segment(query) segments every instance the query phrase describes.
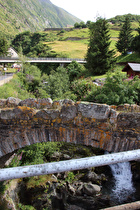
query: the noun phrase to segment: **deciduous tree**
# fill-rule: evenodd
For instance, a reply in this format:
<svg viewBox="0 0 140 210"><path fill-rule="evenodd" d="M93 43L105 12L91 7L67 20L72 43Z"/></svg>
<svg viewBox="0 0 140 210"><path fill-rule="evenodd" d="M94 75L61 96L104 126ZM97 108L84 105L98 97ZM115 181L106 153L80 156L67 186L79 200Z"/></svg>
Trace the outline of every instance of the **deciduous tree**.
<svg viewBox="0 0 140 210"><path fill-rule="evenodd" d="M57 68L56 71L52 70L49 76L48 81L47 92L48 90L47 94L48 93L52 99L60 99L64 98L64 94L68 91L69 91L69 85L70 85L69 81L69 77L66 71L66 69L60 66L60 67Z"/></svg>
<svg viewBox="0 0 140 210"><path fill-rule="evenodd" d="M9 48L8 43L8 42L4 37L0 37L0 56L6 56L8 52L7 53L8 50L8 46Z"/></svg>
<svg viewBox="0 0 140 210"><path fill-rule="evenodd" d="M69 74L69 80L72 81L79 76L80 76L80 73L81 75L83 71L84 73L84 66L83 65L78 63L79 62L73 61L67 66L68 76Z"/></svg>

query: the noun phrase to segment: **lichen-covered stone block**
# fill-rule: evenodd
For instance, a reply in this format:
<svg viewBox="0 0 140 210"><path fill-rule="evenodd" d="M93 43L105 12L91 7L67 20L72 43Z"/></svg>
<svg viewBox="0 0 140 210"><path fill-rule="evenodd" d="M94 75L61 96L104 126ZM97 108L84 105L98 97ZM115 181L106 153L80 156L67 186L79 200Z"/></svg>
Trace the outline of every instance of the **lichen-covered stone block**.
<svg viewBox="0 0 140 210"><path fill-rule="evenodd" d="M17 107L21 100L19 98L9 97L6 101L6 103L7 107L11 108L12 107Z"/></svg>
<svg viewBox="0 0 140 210"><path fill-rule="evenodd" d="M20 106L26 106L31 108L42 109L48 109L52 108L52 104L53 102L51 98L38 99L30 98L28 99L26 99L20 102L19 105Z"/></svg>
<svg viewBox="0 0 140 210"><path fill-rule="evenodd" d="M78 108L78 112L80 112L81 113L83 117L89 118L102 119L107 119L110 113L110 106L108 105L91 103L87 104L83 103L79 103L77 106Z"/></svg>
<svg viewBox="0 0 140 210"><path fill-rule="evenodd" d="M73 105L69 106L62 106L60 117L62 120L67 121L71 120L75 118L77 114L77 107Z"/></svg>
<svg viewBox="0 0 140 210"><path fill-rule="evenodd" d="M2 108L6 107L6 101L8 100L4 99L0 99L0 108Z"/></svg>

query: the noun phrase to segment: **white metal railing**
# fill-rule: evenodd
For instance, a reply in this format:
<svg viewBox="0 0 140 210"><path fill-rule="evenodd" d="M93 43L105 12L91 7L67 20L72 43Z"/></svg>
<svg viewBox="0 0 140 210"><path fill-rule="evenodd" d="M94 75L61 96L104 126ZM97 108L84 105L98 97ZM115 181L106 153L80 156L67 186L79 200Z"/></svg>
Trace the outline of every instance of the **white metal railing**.
<svg viewBox="0 0 140 210"><path fill-rule="evenodd" d="M36 61L55 61L53 62L58 61L58 62L65 61L72 61L83 62L87 62L83 59L73 58L61 58L47 57L46 58L44 57L35 58L27 57L27 62ZM9 57L0 57L0 62L12 61L17 62L15 61L20 61L20 58L18 57L13 58Z"/></svg>
<svg viewBox="0 0 140 210"><path fill-rule="evenodd" d="M79 159L73 159L65 161L56 162L48 163L43 164L26 166L9 168L0 169L0 181L27 177L43 175L48 174L58 173L68 171L79 170L92 167L96 167L113 164L123 162L135 160L140 160L140 149L136 150L129 151L116 153L98 156L90 157Z"/></svg>

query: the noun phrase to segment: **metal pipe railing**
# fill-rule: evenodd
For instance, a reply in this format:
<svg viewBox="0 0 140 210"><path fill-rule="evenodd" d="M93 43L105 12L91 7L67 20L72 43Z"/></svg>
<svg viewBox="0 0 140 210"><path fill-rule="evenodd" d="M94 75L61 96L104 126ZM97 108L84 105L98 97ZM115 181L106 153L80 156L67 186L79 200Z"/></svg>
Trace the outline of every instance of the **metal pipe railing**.
<svg viewBox="0 0 140 210"><path fill-rule="evenodd" d="M52 57L32 57L34 58L30 57L26 57L28 61L29 60L50 60L54 61L52 60L56 61L54 60L59 61L85 61L85 59L73 58L66 58ZM20 58L18 57L0 57L0 61L3 60L12 60L10 61L15 60L13 61L17 60L20 60Z"/></svg>
<svg viewBox="0 0 140 210"><path fill-rule="evenodd" d="M137 150L135 150L129 151L116 153L98 156L89 157L85 158L77 159L73 159L65 161L56 162L48 163L43 164L26 166L1 169L0 170L0 181L27 177L43 175L48 174L58 173L68 171L78 170L92 167L96 167L113 164L123 162L135 160L140 160L140 149Z"/></svg>

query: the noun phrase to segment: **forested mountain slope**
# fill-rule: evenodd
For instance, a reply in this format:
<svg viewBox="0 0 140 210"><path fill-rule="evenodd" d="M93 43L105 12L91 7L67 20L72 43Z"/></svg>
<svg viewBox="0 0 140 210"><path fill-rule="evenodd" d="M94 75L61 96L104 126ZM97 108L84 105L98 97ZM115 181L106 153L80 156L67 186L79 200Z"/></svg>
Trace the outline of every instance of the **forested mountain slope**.
<svg viewBox="0 0 140 210"><path fill-rule="evenodd" d="M140 15L134 15L129 13L129 14L122 15L118 15L112 18L108 19L108 22L112 22L112 24L119 25L119 26L124 23L126 17L128 17L129 18L133 28L137 27L139 25L140 19Z"/></svg>
<svg viewBox="0 0 140 210"><path fill-rule="evenodd" d="M0 32L6 34L15 35L15 33L19 33L25 30L35 31L38 30L42 30L47 27L65 27L68 25L74 25L75 22L79 22L80 20L67 12L61 8L58 7L53 4L52 4L50 0L4 0L0 0Z"/></svg>

